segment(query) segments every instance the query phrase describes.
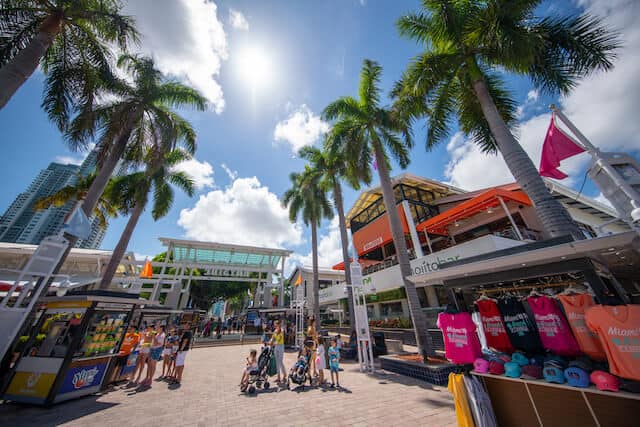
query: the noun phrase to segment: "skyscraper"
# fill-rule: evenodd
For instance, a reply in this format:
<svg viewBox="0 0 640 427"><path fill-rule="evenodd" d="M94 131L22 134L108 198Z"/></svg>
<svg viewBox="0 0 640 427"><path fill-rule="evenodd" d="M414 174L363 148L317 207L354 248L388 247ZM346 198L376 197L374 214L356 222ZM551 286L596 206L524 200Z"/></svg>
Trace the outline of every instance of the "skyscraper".
<svg viewBox="0 0 640 427"><path fill-rule="evenodd" d="M55 193L65 186L74 185L78 179L78 175L86 176L95 169L97 156L95 151L91 151L80 166L68 164L50 163L48 167L40 172L25 192L19 194L0 219L0 241L17 243L38 244L44 237L58 233L62 226L64 219L76 203L72 201L60 207L53 207L38 211L34 210L34 204L39 200ZM85 248L98 248L106 232L106 228L100 228L97 218L91 217L91 233L89 238L77 241L76 247Z"/></svg>

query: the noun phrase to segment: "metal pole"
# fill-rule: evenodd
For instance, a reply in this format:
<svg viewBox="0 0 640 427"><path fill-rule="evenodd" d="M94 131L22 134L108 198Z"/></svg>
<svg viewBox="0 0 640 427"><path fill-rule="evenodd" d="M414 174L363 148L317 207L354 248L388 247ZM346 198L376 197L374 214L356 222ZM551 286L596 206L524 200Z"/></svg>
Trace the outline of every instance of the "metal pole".
<svg viewBox="0 0 640 427"><path fill-rule="evenodd" d="M420 258L424 256L422 250L417 232L415 223L411 214L410 208L407 200L402 201L402 206L409 230L416 258Z"/></svg>
<svg viewBox="0 0 640 427"><path fill-rule="evenodd" d="M519 240L524 240L522 235L518 227L510 213L502 197L499 196L497 197L501 205L509 219Z"/></svg>
<svg viewBox="0 0 640 427"><path fill-rule="evenodd" d="M431 255L433 252L429 236L428 235L428 231L425 229L424 233L426 238L426 241Z"/></svg>

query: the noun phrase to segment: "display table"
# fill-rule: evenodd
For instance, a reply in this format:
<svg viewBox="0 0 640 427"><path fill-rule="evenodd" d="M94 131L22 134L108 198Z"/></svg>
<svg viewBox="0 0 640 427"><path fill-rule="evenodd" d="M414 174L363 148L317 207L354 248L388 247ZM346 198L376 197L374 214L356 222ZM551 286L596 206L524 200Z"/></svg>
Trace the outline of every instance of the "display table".
<svg viewBox="0 0 640 427"><path fill-rule="evenodd" d="M3 399L19 402L38 404L50 404L94 393L100 390L110 363L117 354L134 307L138 303L138 299L129 297L86 294L44 298L44 310L37 320L36 327L38 334L27 341L22 357L18 360L11 380Z"/></svg>
<svg viewBox="0 0 640 427"><path fill-rule="evenodd" d="M552 426L556 425L565 427L574 426L592 426L613 427L638 426L640 413L640 395L626 392L616 392L600 391L594 385L587 388L577 388L562 384L549 383L543 380L529 380L472 372L470 373L482 379L490 397L499 426Z"/></svg>

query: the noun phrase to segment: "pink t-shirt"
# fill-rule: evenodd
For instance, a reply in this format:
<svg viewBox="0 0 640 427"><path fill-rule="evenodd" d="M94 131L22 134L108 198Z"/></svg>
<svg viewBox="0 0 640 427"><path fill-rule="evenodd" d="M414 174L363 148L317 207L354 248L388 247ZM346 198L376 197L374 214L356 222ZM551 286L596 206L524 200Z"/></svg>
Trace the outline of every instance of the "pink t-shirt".
<svg viewBox="0 0 640 427"><path fill-rule="evenodd" d="M565 317L556 304L556 302L547 296L532 297L527 297L527 301L534 315L539 335L544 348L551 351L556 354L562 356L573 357L581 354L579 347L572 333Z"/></svg>
<svg viewBox="0 0 640 427"><path fill-rule="evenodd" d="M469 364L473 363L475 359L481 357L481 346L476 331L476 326L472 319L470 314L466 312L456 313L457 314L441 313L438 315L437 326L443 331L446 358L453 363L460 364Z"/></svg>

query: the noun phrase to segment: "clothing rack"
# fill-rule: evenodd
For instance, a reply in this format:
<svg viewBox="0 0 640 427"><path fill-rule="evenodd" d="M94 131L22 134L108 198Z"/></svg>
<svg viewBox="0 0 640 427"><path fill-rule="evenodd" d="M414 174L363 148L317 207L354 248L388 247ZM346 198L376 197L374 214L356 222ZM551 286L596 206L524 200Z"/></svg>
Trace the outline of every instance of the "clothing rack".
<svg viewBox="0 0 640 427"><path fill-rule="evenodd" d="M576 285L584 286L575 282L558 282L560 283L539 284L508 287L500 287L486 290L482 289L478 291L480 294L485 293L509 292L513 292L522 290L533 289L542 289L556 287L562 287Z"/></svg>

